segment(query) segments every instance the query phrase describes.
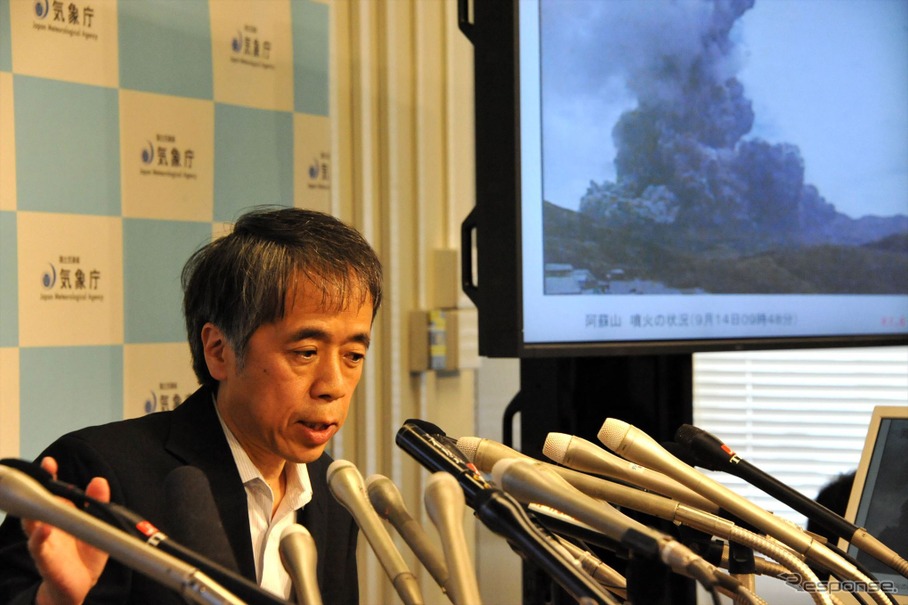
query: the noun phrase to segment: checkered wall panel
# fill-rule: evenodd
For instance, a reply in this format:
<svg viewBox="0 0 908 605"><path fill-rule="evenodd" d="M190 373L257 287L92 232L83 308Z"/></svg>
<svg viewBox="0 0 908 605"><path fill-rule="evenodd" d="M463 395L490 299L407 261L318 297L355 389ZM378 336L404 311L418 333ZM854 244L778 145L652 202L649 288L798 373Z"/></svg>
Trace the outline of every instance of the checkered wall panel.
<svg viewBox="0 0 908 605"><path fill-rule="evenodd" d="M248 207L262 203L330 210L329 5L315 0L145 0L0 0L0 457L34 458L47 443L67 430L174 407L196 388L180 313L179 273L187 256Z"/></svg>

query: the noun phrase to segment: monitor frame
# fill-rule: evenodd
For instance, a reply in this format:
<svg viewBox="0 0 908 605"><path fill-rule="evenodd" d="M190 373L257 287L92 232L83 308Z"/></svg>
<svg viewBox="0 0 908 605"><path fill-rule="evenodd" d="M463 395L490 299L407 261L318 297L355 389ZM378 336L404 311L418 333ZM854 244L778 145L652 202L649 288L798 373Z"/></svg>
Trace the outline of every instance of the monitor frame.
<svg viewBox="0 0 908 605"><path fill-rule="evenodd" d="M702 338L603 340L560 342L530 342L526 340L523 280L522 189L519 54L520 0L478 1L472 4L472 23L469 18L470 6L466 0L460 0L460 27L474 45L476 204L461 225L461 261L462 289L478 308L479 354L490 357L560 357L671 354L709 351L880 346L908 344L908 328L896 333L834 333L811 335L773 336L758 335L723 338Z"/></svg>
<svg viewBox="0 0 908 605"><path fill-rule="evenodd" d="M857 520L857 515L865 498L865 489L868 485L868 477L875 459L874 454L880 444L880 432L886 422L891 420L908 421L908 405L896 405L890 406L880 405L874 407L868 428L860 460L855 475L844 518L860 527L864 526L863 520ZM848 540L840 539L838 545L840 549L848 551L850 555L856 556L857 549L849 546ZM908 592L891 594L899 605L908 605ZM893 571L891 577L897 578L899 582L905 584L905 579ZM882 581L891 580L889 576L877 577ZM908 495L908 478L904 485ZM873 479L871 488L877 480Z"/></svg>

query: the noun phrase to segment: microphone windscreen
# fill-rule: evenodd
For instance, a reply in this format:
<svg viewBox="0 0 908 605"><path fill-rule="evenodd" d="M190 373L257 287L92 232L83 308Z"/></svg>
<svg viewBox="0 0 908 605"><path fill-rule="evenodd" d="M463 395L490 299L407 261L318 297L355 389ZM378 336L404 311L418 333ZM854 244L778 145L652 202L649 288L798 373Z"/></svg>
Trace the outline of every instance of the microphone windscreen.
<svg viewBox="0 0 908 605"><path fill-rule="evenodd" d="M474 436L465 436L457 439L456 444L457 448L463 453L470 462L476 462L475 458L482 439Z"/></svg>
<svg viewBox="0 0 908 605"><path fill-rule="evenodd" d="M168 505L162 525L166 528L169 536L181 545L233 571L238 571L238 566L224 528L207 478L201 469L193 466L181 466L170 472L164 480L164 493Z"/></svg>
<svg viewBox="0 0 908 605"><path fill-rule="evenodd" d="M548 458L559 463L563 463L571 440L573 436L563 433L549 432L546 438L543 447L543 454Z"/></svg>
<svg viewBox="0 0 908 605"><path fill-rule="evenodd" d="M628 423L614 418L607 418L601 428L597 435L600 441L612 451L617 451L624 440L631 427Z"/></svg>
<svg viewBox="0 0 908 605"><path fill-rule="evenodd" d="M693 439L700 430L689 424L681 424L675 433L675 440L679 443L689 447Z"/></svg>

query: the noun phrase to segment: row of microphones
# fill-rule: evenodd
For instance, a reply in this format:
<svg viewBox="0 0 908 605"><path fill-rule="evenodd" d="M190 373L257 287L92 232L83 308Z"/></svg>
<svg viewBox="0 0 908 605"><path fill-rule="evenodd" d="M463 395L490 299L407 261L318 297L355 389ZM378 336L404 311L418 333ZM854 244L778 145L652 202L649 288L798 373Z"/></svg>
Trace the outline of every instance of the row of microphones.
<svg viewBox="0 0 908 605"><path fill-rule="evenodd" d="M616 419L606 419L598 437L615 455L582 438L550 432L542 452L557 464L544 463L491 440L462 436L456 444L472 463L526 501L545 502L578 517L601 524L594 516L603 515L608 503L668 520L728 541L716 562L727 567L741 556L733 554L743 546L765 554L768 559L750 557L750 570L778 576L783 568L804 579L807 586L823 586L813 567L856 586L879 586L871 575L841 550L816 539L796 525L769 513L692 468L638 429ZM903 575L907 569L901 557L865 531L843 521L829 521L834 513L816 515L804 496L798 498L787 495L787 487L749 465L716 438L690 425L683 425L675 436L686 460L709 469L732 471L811 518L827 518L827 526L837 527L841 537L855 538L860 547ZM879 603L890 603L890 598L883 590L869 590L871 598ZM569 486L599 502L579 501L575 492L567 496ZM529 493L530 468L534 468L535 493ZM820 589L818 600L827 598ZM679 447L672 447L670 452L679 453ZM800 498L800 508L793 505Z"/></svg>
<svg viewBox="0 0 908 605"><path fill-rule="evenodd" d="M717 583L713 566L679 542L625 515L605 502L597 500L577 490L558 474L527 460L509 458L497 462L491 470L495 483L524 503L539 503L547 505L585 523L620 544L628 544L632 541L639 541L630 551L638 555L653 559L657 558L674 570L696 579L710 589Z"/></svg>
<svg viewBox="0 0 908 605"><path fill-rule="evenodd" d="M463 437L457 440L458 447L483 471L491 473L502 461L519 458L560 477L572 487L603 504L611 503L624 509L639 512L730 541L732 549L738 542L758 551L775 561L786 563L782 569L795 571L807 582L820 583L817 575L796 556L776 543L753 533L712 512L702 510L661 495L573 469L539 461L492 440L473 437ZM574 437L565 443L572 458L583 457L578 450L587 450L586 457L590 458L597 455L598 446L584 439ZM551 492L542 496L560 508L567 508L562 503L565 486L557 487L556 481L551 481L548 486ZM748 590L753 586L743 578L736 576L742 585L717 586L717 590L733 593L749 599ZM754 561L755 569L761 573L777 576L780 568L765 559ZM718 552L713 563L733 570L727 548ZM543 451L548 451L556 460L563 457L557 449L546 447ZM550 433L548 438L565 442L563 434ZM725 576L717 576L718 580L729 583ZM714 504L710 509L719 510Z"/></svg>
<svg viewBox="0 0 908 605"><path fill-rule="evenodd" d="M682 484L708 498L730 513L775 539L840 579L868 586L874 584L873 580L844 556L828 547L795 524L784 521L721 484L686 464L671 454L646 433L621 420L609 418L604 423L598 434L600 441L611 450L625 458L671 476ZM890 602L887 596L879 591L870 591L870 596L883 605Z"/></svg>
<svg viewBox="0 0 908 605"><path fill-rule="evenodd" d="M427 481L424 496L426 510L437 530L443 548L439 550L407 509L399 491L390 479L381 475L372 475L365 482L355 465L345 460L335 460L328 468L328 485L333 495L351 514L379 560L401 600L405 603L423 603L423 598L416 577L409 569L380 520L388 519L454 605L480 605L480 600L477 577L468 548L463 526L464 494L456 480L447 473L434 473Z"/></svg>
<svg viewBox="0 0 908 605"><path fill-rule="evenodd" d="M447 473L456 480L463 494L465 505L473 509L475 516L488 528L505 539L519 555L532 562L556 582L572 597L582 604L612 604L617 602L612 595L578 565L575 560L553 534L535 520L514 497L488 481L457 447L456 441L434 424L418 419L410 419L397 431L396 444L432 473ZM630 540L631 544L642 543L647 548L655 548L647 542L647 536L632 536L640 540Z"/></svg>
<svg viewBox="0 0 908 605"><path fill-rule="evenodd" d="M408 567L382 522L388 520L453 605L480 605L480 592L461 521L468 506L479 520L582 604L635 601L638 578L624 577L592 554L590 544L610 550L630 563L653 562L697 581L717 598L720 593L747 604L761 602L753 592L753 573L800 578L817 603L834 603L821 574L858 586L879 586L871 573L846 553L756 505L693 467L724 471L743 478L908 578L908 562L879 540L748 463L716 437L692 425L681 425L673 443L659 444L646 433L619 419L607 418L597 436L606 449L580 437L550 432L541 451L551 462L536 459L494 441L475 437L452 438L436 425L419 419L407 420L396 434L396 443L431 473L425 484L424 505L441 541L439 549L409 512L396 485L381 474L364 480L355 466L347 460L335 460L327 470L328 487L335 499L351 513L404 605L424 604L417 577ZM163 483L165 498L181 513L161 520L179 542L136 513L119 504L94 500L77 487L57 480L38 465L19 460L0 460L0 508L15 516L46 522L108 553L114 559L177 592L190 602L266 604L287 603L239 574L204 472L191 466L176 468ZM293 523L280 535L280 558L291 579L296 602L305 605L323 605L316 577L317 556L314 540L304 527ZM676 538L626 515L627 509L689 528ZM865 595L880 605L889 605L892 598L882 590L868 590Z"/></svg>
<svg viewBox="0 0 908 605"><path fill-rule="evenodd" d="M405 605L421 605L425 602L416 577L410 570L368 498L362 476L354 464L346 460L335 460L328 466L327 479L329 488L336 500L348 510L368 542L399 596Z"/></svg>
<svg viewBox="0 0 908 605"><path fill-rule="evenodd" d="M582 438L562 433L549 432L543 446L543 454L558 463L575 470L609 477L662 495L705 511L717 513L719 508L716 504L664 474L619 457Z"/></svg>
<svg viewBox="0 0 908 605"><path fill-rule="evenodd" d="M463 437L457 440L457 445L478 468L493 475L495 481L522 501L561 511L595 530L618 537L629 528L635 528L656 538L658 546L658 559L677 572L696 579L706 587L732 594L740 594L747 590L737 580L716 572L713 565L678 541L645 526L614 509L609 503L678 523L686 516L693 516L689 525L702 529L713 529L715 522L728 523L721 518L660 495L599 478L574 470L539 461L492 440L470 437ZM591 449L597 447L587 441L579 440Z"/></svg>

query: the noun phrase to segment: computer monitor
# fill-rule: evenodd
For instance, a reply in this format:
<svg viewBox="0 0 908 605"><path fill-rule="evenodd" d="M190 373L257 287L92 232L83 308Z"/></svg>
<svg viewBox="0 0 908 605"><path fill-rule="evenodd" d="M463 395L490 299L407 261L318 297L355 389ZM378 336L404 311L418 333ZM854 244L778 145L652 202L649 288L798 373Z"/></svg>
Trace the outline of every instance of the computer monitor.
<svg viewBox="0 0 908 605"><path fill-rule="evenodd" d="M905 344L908 339L908 138L908 3L858 0L751 1L649 0L645 1L493 0L460 3L465 32L474 45L476 204L462 224L462 288L478 308L478 352L487 357L560 357L669 354L724 350Z"/></svg>
<svg viewBox="0 0 908 605"><path fill-rule="evenodd" d="M877 406L873 412L860 462L857 470L845 517L856 525L863 528L903 557L908 558L908 405ZM908 604L908 579L871 557L850 546L847 551L870 569L880 583L885 583L896 591L893 595L898 603Z"/></svg>

